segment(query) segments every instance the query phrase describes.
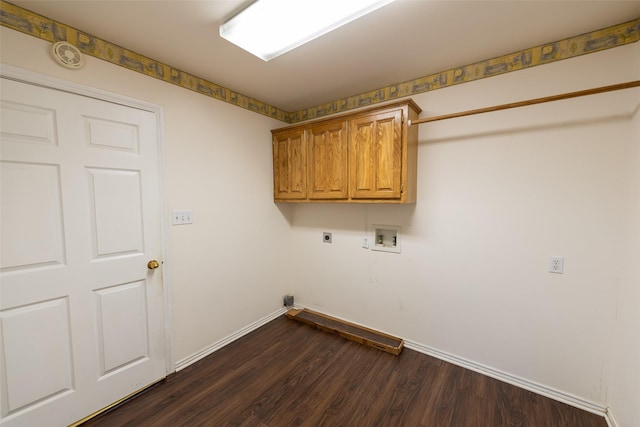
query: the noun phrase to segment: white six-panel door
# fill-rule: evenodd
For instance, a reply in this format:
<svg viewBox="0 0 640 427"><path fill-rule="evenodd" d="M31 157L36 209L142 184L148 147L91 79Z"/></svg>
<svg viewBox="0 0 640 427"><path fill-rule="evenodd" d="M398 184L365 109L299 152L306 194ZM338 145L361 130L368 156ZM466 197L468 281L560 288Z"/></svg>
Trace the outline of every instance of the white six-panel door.
<svg viewBox="0 0 640 427"><path fill-rule="evenodd" d="M63 426L78 420L166 376L162 268L151 270L146 265L152 259L162 262L157 131L157 118L155 113L61 91L3 79L1 84L0 196L1 200L0 305L0 384L1 423L6 426Z"/></svg>

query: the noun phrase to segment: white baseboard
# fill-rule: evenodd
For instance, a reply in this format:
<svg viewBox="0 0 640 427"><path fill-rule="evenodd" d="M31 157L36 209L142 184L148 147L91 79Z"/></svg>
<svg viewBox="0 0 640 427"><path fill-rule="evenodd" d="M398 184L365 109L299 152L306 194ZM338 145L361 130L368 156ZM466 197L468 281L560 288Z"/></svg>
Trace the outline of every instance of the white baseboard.
<svg viewBox="0 0 640 427"><path fill-rule="evenodd" d="M617 427L619 426L615 419L611 410L612 409L608 407L606 413L605 418L609 427Z"/></svg>
<svg viewBox="0 0 640 427"><path fill-rule="evenodd" d="M461 357L414 342L405 340L405 347L479 373L533 392L580 409L602 416L609 422L608 417L610 413L607 408L568 393L507 373L494 368L483 365ZM616 427L615 421L610 427Z"/></svg>
<svg viewBox="0 0 640 427"><path fill-rule="evenodd" d="M176 362L175 371L177 372L200 360L225 346L273 320L287 311L284 307L233 333L192 355Z"/></svg>

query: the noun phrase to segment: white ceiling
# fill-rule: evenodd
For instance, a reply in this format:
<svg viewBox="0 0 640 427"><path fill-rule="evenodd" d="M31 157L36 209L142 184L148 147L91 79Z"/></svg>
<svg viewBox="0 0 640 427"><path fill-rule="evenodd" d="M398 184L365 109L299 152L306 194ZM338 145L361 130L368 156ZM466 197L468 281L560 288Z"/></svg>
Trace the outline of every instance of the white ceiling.
<svg viewBox="0 0 640 427"><path fill-rule="evenodd" d="M247 5L252 0L213 0L190 1L168 0L143 1L65 0L9 0L15 4L63 23L286 111L295 111L446 70L629 21L640 17L640 1L543 1L539 0L481 1L398 0L333 32L268 62L264 62L220 38L217 27Z"/></svg>

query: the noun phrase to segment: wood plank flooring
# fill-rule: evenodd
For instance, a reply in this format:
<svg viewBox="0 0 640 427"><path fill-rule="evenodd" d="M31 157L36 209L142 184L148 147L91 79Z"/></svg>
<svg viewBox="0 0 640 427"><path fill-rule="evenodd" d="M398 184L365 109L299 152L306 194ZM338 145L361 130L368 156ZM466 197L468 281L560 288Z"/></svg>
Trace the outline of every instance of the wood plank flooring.
<svg viewBox="0 0 640 427"><path fill-rule="evenodd" d="M149 390L104 414L86 422L83 427L110 426L261 426L357 426L500 427L504 426L533 427L607 427L604 418L417 352L407 349L397 356L352 342L282 316L168 378Z"/></svg>

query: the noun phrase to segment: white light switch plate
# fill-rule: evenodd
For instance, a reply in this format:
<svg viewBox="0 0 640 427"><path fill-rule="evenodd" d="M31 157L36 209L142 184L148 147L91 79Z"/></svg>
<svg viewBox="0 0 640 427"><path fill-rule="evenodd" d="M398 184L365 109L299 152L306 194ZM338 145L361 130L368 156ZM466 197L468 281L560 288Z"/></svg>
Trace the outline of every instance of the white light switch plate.
<svg viewBox="0 0 640 427"><path fill-rule="evenodd" d="M192 210L172 210L172 224L174 225L193 224L193 219Z"/></svg>

